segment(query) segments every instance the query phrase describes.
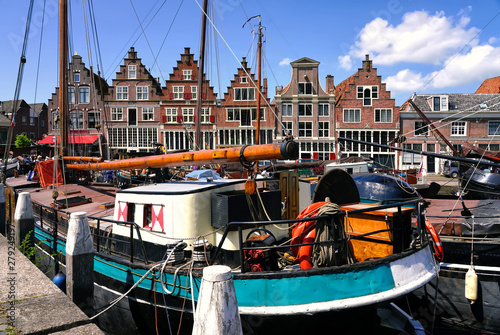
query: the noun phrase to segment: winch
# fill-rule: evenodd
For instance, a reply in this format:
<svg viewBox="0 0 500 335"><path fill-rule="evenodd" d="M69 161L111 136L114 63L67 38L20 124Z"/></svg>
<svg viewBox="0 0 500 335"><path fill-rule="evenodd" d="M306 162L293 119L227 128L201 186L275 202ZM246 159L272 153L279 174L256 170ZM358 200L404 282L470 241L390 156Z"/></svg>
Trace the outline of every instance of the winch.
<svg viewBox="0 0 500 335"><path fill-rule="evenodd" d="M275 249L271 249L267 248L277 241L272 232L266 229L258 228L249 232L243 246L245 248L255 248L257 249L244 250L244 254L245 258L244 267L245 272L249 271L253 272L270 271L278 270L277 254Z"/></svg>

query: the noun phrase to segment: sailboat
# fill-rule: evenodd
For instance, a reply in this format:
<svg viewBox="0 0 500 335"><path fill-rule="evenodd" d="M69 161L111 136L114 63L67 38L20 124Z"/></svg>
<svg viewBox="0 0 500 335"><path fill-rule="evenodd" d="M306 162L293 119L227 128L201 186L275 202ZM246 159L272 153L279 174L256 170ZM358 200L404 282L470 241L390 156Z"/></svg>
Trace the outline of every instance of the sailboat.
<svg viewBox="0 0 500 335"><path fill-rule="evenodd" d="M275 329L308 329L320 319L328 322L337 320L336 329L347 327L352 330L367 325L356 323L341 324L348 314L351 320L372 319L375 307L389 303L428 283L438 271L433 250L434 241L424 234L424 216L420 199L385 205L361 204L355 183L348 174L340 170L331 170L319 180L312 204L310 187L301 187L296 174L284 171L278 179L258 178L251 163L260 160L297 159L299 146L292 139L281 143L250 145L234 148L196 151L106 162L67 157L63 159L82 161L77 164L66 164L67 168L77 170L140 169L146 166L154 168L204 164L214 162L239 162L247 168L250 179L221 179L210 177L203 180L153 184L116 191L112 219L103 216L109 202L108 191L100 190L93 200L69 205L66 199L60 209L35 200L42 192L32 193L36 216L35 237L42 249L50 254L59 254L56 260L64 271L67 223L62 218L75 211L81 212L88 206L102 205L102 211L89 214L94 248L94 318L103 329L116 333L165 332L179 329L183 333L191 333L203 270L207 265L222 264L230 266L243 327L255 334L271 332ZM64 111L65 80L62 74L60 82L60 112ZM64 145L67 135L62 131L60 156L65 156ZM61 52L66 50L63 32ZM63 60L60 67L62 73L66 66ZM60 13L66 12L63 0ZM414 215L418 222L412 224Z"/></svg>

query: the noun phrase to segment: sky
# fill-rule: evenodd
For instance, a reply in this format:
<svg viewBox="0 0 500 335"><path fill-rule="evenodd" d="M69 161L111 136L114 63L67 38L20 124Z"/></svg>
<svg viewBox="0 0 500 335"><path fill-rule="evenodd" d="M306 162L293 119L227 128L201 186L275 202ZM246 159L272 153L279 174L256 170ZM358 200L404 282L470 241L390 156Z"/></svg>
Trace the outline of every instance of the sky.
<svg viewBox="0 0 500 335"><path fill-rule="evenodd" d="M324 89L326 75L333 75L335 86L356 72L367 54L399 106L413 94L458 93L473 93L485 79L500 76L500 0L466 0L445 1L415 0L351 1L319 0L308 2L293 0L209 0L209 16L205 72L220 98L226 92L243 56L256 74L256 44L254 30L259 18L248 19L259 15L264 30L262 75L268 79L269 96L274 96L276 86L285 86L290 82L291 72L290 62L305 57L318 61L321 84ZM164 85L185 47L190 47L195 59L199 58L202 0L70 0L70 52L79 54L88 67L92 65L110 85L130 46L134 46L143 63ZM20 97L28 102L48 102L57 85L57 26L58 0L35 0L26 50ZM13 100L18 76L30 0L0 0L0 64L0 101ZM89 1L94 7L89 11Z"/></svg>

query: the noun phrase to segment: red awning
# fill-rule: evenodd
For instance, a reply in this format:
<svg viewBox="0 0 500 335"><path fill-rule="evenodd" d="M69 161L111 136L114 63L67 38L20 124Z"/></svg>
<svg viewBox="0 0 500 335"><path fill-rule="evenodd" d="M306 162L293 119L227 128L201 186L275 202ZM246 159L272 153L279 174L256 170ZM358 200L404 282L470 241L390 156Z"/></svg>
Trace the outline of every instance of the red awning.
<svg viewBox="0 0 500 335"><path fill-rule="evenodd" d="M99 136L98 134L86 134L84 135L80 134L76 134L74 135L70 135L69 138L69 143L74 144L92 144L98 140ZM40 144L44 144L53 145L54 143L54 136L49 135L42 140L37 143ZM60 138L58 135L58 143Z"/></svg>

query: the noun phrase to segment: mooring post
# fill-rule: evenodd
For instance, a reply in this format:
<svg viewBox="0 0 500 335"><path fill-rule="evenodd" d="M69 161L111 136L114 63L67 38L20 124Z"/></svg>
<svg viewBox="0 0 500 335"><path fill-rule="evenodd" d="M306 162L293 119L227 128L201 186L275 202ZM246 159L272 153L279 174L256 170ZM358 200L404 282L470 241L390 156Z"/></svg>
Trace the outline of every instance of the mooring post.
<svg viewBox="0 0 500 335"><path fill-rule="evenodd" d="M19 194L16 206L14 216L15 238L15 244L18 248L22 243L22 242L31 231L31 233L28 242L30 247L34 245L34 219L33 206L31 200L30 194L27 192L23 192Z"/></svg>
<svg viewBox="0 0 500 335"><path fill-rule="evenodd" d="M0 234L7 236L6 229L6 199L5 195L4 186L1 182L0 184Z"/></svg>
<svg viewBox="0 0 500 335"><path fill-rule="evenodd" d="M93 277L93 263L94 259L93 250L93 246L87 216L85 212L77 212L71 214L68 225L68 231L66 243L66 290L67 294L77 306L85 312L90 311L93 307L93 296L94 292Z"/></svg>
<svg viewBox="0 0 500 335"><path fill-rule="evenodd" d="M192 334L195 335L218 334L225 335L242 334L242 326L238 309L234 285L230 267L223 265L215 265L204 268L203 275Z"/></svg>

